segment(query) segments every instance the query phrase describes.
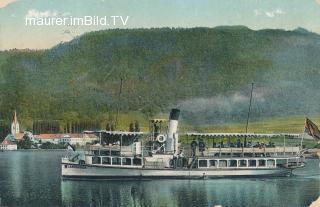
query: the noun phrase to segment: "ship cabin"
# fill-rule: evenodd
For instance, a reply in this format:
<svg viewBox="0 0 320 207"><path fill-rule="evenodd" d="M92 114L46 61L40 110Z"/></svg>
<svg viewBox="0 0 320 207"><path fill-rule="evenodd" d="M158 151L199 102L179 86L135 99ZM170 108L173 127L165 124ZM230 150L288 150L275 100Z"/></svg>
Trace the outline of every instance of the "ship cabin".
<svg viewBox="0 0 320 207"><path fill-rule="evenodd" d="M299 139L299 134L254 134L232 133L187 133L187 141L190 145L185 148L191 153L190 156L196 158L191 167L194 168L264 168L291 167L303 165L304 160L300 155L300 146L286 146L286 139ZM284 146L276 146L270 142L266 144L263 142L259 142L259 138L264 140L267 138L276 138L281 140Z"/></svg>
<svg viewBox="0 0 320 207"><path fill-rule="evenodd" d="M141 168L143 164L142 152L142 148L140 138L143 133L141 132L133 132L111 131L98 131L93 133L99 134L99 142L94 145L90 146L90 151L86 152L85 161L86 164L99 165L105 166L116 167L123 166L121 167ZM85 133L90 133L89 131Z"/></svg>
<svg viewBox="0 0 320 207"><path fill-rule="evenodd" d="M191 156L202 156L225 157L253 157L288 156L299 155L301 149L300 142L299 137L300 139L300 134L259 134L251 133L253 134L237 133L187 133L187 146L184 148L188 149L192 153ZM292 140L296 140L298 144L294 146L290 146L286 145L286 141L288 138ZM267 144L266 139L273 140L275 139L283 144L283 146L275 146L275 144L270 141Z"/></svg>

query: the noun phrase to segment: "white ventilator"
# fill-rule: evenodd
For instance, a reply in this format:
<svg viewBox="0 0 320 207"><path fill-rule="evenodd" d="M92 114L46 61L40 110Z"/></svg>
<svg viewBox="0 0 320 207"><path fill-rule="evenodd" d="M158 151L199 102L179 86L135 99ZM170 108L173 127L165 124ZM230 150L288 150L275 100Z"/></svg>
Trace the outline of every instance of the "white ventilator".
<svg viewBox="0 0 320 207"><path fill-rule="evenodd" d="M141 155L142 151L141 145L142 147L141 142L135 142L135 149L136 155Z"/></svg>
<svg viewBox="0 0 320 207"><path fill-rule="evenodd" d="M172 109L170 113L168 131L166 143L166 151L169 152L174 152L176 149L177 151L178 136L177 132L178 126L178 121L180 113L180 110L178 109Z"/></svg>

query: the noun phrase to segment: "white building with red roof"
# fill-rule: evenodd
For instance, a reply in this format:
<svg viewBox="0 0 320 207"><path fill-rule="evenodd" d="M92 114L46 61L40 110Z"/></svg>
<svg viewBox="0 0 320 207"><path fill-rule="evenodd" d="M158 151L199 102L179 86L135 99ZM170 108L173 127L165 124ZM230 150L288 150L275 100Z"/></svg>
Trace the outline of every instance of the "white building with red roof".
<svg viewBox="0 0 320 207"><path fill-rule="evenodd" d="M13 139L14 141L14 137L12 135L8 135L2 142L0 145L0 150L6 151L17 150L17 145L18 144L14 143Z"/></svg>
<svg viewBox="0 0 320 207"><path fill-rule="evenodd" d="M51 142L49 143L59 144L68 143L74 145L78 145L76 144L83 146L87 144L87 143L91 143L94 141L98 140L98 138L97 136L93 134L77 133L73 133L71 134L44 134L34 135L35 140L40 141L41 141L41 143Z"/></svg>

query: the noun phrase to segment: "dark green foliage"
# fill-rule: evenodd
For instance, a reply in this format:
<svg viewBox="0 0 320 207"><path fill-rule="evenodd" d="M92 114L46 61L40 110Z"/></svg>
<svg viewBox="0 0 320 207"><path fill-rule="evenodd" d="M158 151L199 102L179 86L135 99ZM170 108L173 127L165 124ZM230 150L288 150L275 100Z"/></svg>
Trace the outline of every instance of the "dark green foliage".
<svg viewBox="0 0 320 207"><path fill-rule="evenodd" d="M58 133L60 132L60 128L59 123L58 121L50 121L37 120L33 121L33 131L32 129L33 134L50 133Z"/></svg>
<svg viewBox="0 0 320 207"><path fill-rule="evenodd" d="M136 132L140 132L140 126L138 121L136 120L135 119L134 126L134 131Z"/></svg>
<svg viewBox="0 0 320 207"><path fill-rule="evenodd" d="M129 126L129 130L130 132L134 132L135 131L134 124L131 122Z"/></svg>
<svg viewBox="0 0 320 207"><path fill-rule="evenodd" d="M167 112L170 107L179 105L181 101L197 98L217 97L233 92L246 91L252 81L257 82L257 87L269 89L263 105L254 105L252 113L258 117L266 117L291 114L301 114L312 113L318 110L319 96L312 99L307 95L309 91L318 91L320 74L318 68L320 61L319 36L310 32L274 30L253 31L245 27L229 27L178 29L165 28L159 29L120 29L91 32L81 36L67 43L60 44L50 49L37 51L25 50L14 50L0 53L0 119L10 120L13 109L17 109L20 118L28 128L34 120L58 121L60 126L59 132L70 131L77 123L89 121L102 123L101 127L111 128L117 106L122 112L139 111L151 117L159 112ZM209 114L207 108L202 116L192 113L186 109L183 114L190 120L197 117L204 120L221 120L229 122L242 120L247 110L247 102L226 111L213 109ZM118 96L120 77L125 81L120 100Z"/></svg>
<svg viewBox="0 0 320 207"><path fill-rule="evenodd" d="M10 132L10 123L2 120L1 122L0 120L0 140L1 142L3 138L4 139Z"/></svg>
<svg viewBox="0 0 320 207"><path fill-rule="evenodd" d="M24 135L22 140L17 143L18 150L19 149L31 149L32 145L32 143L30 139L27 135Z"/></svg>

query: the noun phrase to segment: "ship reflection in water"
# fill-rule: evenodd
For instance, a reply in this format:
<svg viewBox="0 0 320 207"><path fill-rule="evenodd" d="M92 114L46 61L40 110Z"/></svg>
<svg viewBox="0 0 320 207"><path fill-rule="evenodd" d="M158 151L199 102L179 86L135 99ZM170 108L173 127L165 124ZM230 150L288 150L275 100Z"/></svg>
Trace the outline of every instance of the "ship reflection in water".
<svg viewBox="0 0 320 207"><path fill-rule="evenodd" d="M179 206L188 207L195 206L199 207L206 206L222 205L223 207L258 206L298 206L307 206L320 195L320 191L319 160L307 160L307 166L301 169L297 169L295 173L300 175L288 178L242 179L189 180L154 180L132 181L79 181L61 180L61 174L60 159L65 153L65 151L18 151L14 152L0 152L0 206L77 206L129 206L138 207L143 206L150 207L155 206L174 207Z"/></svg>
<svg viewBox="0 0 320 207"><path fill-rule="evenodd" d="M317 166L318 160L309 160L309 168L312 166L317 168L301 170L299 176L289 178L243 179L226 179L204 180L155 180L133 181L73 181L67 180L61 182L61 188L62 202L64 206L133 206L137 207L144 206L213 206L217 205L237 207L244 206L307 206L320 195L320 186L318 174L311 174L307 172L319 172Z"/></svg>

